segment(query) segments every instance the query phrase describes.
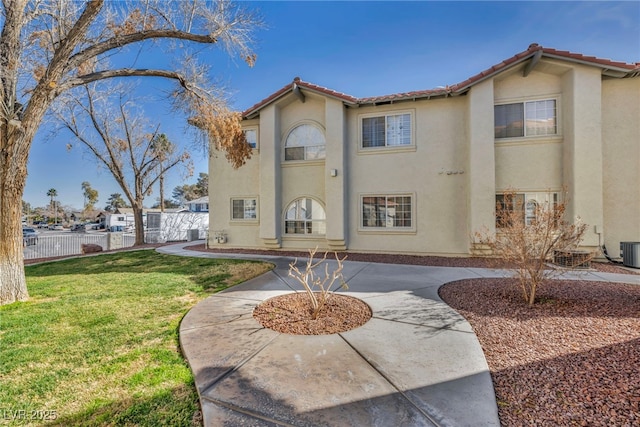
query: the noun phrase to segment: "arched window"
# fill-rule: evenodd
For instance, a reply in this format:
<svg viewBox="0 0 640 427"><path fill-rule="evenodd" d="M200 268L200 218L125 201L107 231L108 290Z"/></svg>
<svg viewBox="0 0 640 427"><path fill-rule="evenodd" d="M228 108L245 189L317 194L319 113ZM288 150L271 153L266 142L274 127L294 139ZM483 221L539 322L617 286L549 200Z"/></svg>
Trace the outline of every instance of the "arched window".
<svg viewBox="0 0 640 427"><path fill-rule="evenodd" d="M316 201L310 198L301 198L292 202L287 208L285 215L285 234L309 234L322 235L326 234L326 223L325 225L326 216L324 208Z"/></svg>
<svg viewBox="0 0 640 427"><path fill-rule="evenodd" d="M325 147L325 138L323 132L316 127L310 124L301 124L293 129L286 138L285 147L285 161L302 160L313 160L324 159L326 154Z"/></svg>

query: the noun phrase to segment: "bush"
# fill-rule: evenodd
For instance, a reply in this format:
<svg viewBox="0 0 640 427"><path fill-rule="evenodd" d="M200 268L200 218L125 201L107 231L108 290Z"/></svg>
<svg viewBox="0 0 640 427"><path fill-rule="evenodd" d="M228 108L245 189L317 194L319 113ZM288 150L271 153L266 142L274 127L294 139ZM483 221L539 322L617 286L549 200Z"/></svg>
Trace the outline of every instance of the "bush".
<svg viewBox="0 0 640 427"><path fill-rule="evenodd" d="M333 292L331 289L335 282L339 280L340 286L335 290L347 287L342 275L344 256L341 260L335 252L334 254L338 265L335 270L329 272L329 265L326 263L327 253L326 251L322 259L314 263L314 258L318 248L309 251L309 257L306 263L305 267L302 271L296 266L297 262L297 257L293 262L289 264L289 276L294 278L303 285L304 289L309 297L313 309L312 316L315 320L324 307L329 296ZM317 270L324 263L324 275L317 274Z"/></svg>
<svg viewBox="0 0 640 427"><path fill-rule="evenodd" d="M559 267L548 263L553 261L554 253L570 253L576 250L581 242L587 227L578 217L575 222L570 223L565 220L566 203L562 202L552 204L548 202L535 204L533 217L528 222L525 217L525 202L512 191L508 191L501 202L496 204L496 234L485 230L475 233L476 242L489 248L493 255L502 259L514 270L524 299L530 305L534 305L537 286L550 279L562 271ZM591 252L582 256L573 258L576 262L567 262L562 267L571 269L583 264L594 256Z"/></svg>

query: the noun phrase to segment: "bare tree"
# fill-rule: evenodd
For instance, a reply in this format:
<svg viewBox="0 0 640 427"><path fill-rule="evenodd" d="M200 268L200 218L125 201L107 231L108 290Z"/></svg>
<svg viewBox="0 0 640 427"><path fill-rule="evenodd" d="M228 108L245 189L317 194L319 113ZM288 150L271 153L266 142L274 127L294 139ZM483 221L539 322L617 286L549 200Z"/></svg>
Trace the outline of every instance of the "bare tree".
<svg viewBox="0 0 640 427"><path fill-rule="evenodd" d="M169 170L180 164L191 165L190 154L186 151L178 152L176 146L163 135L159 133L159 125L151 128L142 114L121 88L105 89L97 89L93 84L82 87L83 96L65 104L60 110L55 110L55 114L61 124L97 159L101 166L109 170L128 200L133 210L135 229L135 245L144 244L143 207L145 196L150 195L154 184ZM112 99L114 94L117 100Z"/></svg>
<svg viewBox="0 0 640 427"><path fill-rule="evenodd" d="M485 231L475 232L476 242L487 246L494 256L505 262L515 272L524 300L530 305L534 305L537 288L546 280L550 280L563 270L550 263L557 252L564 253L574 251L580 244L587 227L578 217L575 222L565 221L566 204L561 201L554 202L532 203L528 210L534 214L527 219L526 214L525 198L511 190L504 194L496 204L496 234ZM590 259L593 255L587 254L589 256L576 258L578 264L566 263L562 267L574 268Z"/></svg>
<svg viewBox="0 0 640 427"><path fill-rule="evenodd" d="M189 51L192 46L205 47L221 44L233 56L237 55L252 66L256 58L250 50L252 31L259 22L250 14L228 1L184 0L140 0L131 2L28 0L3 0L0 6L0 305L28 298L23 259L20 216L20 205L26 182L28 157L33 139L52 103L65 92L101 80L124 77L162 77L178 83L171 95L175 107L182 111L204 130L211 133L207 126L215 126L216 116L235 117L226 113L226 103L220 91L206 80L207 70L199 66L193 54L180 61L180 69L160 69L109 65L109 61L133 47L159 49L157 42L165 41L161 54L166 56ZM215 141L215 147L229 152L235 164L242 163L246 142L236 133ZM175 50L167 51L167 41L175 41ZM234 153L236 146L240 146L238 153Z"/></svg>

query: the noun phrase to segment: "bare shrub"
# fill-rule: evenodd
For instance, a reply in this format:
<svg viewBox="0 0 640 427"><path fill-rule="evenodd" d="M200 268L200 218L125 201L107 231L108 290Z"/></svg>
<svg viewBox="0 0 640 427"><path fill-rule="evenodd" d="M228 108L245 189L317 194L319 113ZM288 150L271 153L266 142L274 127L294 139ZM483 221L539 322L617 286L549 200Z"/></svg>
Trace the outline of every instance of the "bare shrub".
<svg viewBox="0 0 640 427"><path fill-rule="evenodd" d="M300 270L297 266L297 257L293 262L289 264L289 275L301 283L310 300L312 307L312 316L315 320L324 307L331 293L338 289L347 288L347 284L344 281L342 273L343 267L343 262L346 257L340 259L335 251L334 253L337 263L337 268L329 272L329 266L326 261L327 257L327 252L325 252L323 258L314 263L314 258L319 248L309 249L309 256L304 269ZM322 269L318 267L324 264L324 275L319 274L317 271ZM341 285L332 291L332 287L337 280Z"/></svg>
<svg viewBox="0 0 640 427"><path fill-rule="evenodd" d="M575 264L569 259L561 268L550 263L556 253L569 254L576 250L581 242L587 227L578 217L575 222L565 221L566 202L548 202L535 204L532 217L525 218L525 202L523 197L510 190L504 194L503 198L496 206L496 233L483 230L474 234L476 242L488 247L494 256L504 260L515 273L524 299L530 305L534 305L537 287L545 281L555 277L565 269L572 269L593 258L592 252L575 257Z"/></svg>

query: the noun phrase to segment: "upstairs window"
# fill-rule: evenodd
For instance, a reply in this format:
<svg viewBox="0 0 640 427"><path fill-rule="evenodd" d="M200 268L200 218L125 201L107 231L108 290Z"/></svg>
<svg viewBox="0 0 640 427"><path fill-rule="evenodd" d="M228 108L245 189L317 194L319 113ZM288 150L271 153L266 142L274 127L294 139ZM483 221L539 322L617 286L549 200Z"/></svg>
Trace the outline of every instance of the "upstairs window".
<svg viewBox="0 0 640 427"><path fill-rule="evenodd" d="M497 105L494 107L495 133L495 139L555 135L558 133L556 99L550 99L548 100L533 101L518 103Z"/></svg>
<svg viewBox="0 0 640 427"><path fill-rule="evenodd" d="M323 132L315 126L308 124L303 124L294 128L287 137L285 144L285 161L306 160L319 160L324 159L326 154L325 139Z"/></svg>
<svg viewBox="0 0 640 427"><path fill-rule="evenodd" d="M253 149L257 148L258 145L257 140L258 138L256 129L245 129L244 132L246 139L248 143Z"/></svg>
<svg viewBox="0 0 640 427"><path fill-rule="evenodd" d="M367 117L362 119L362 148L382 147L405 146L412 144L412 137L411 114L407 113L402 114L388 115L373 117Z"/></svg>

